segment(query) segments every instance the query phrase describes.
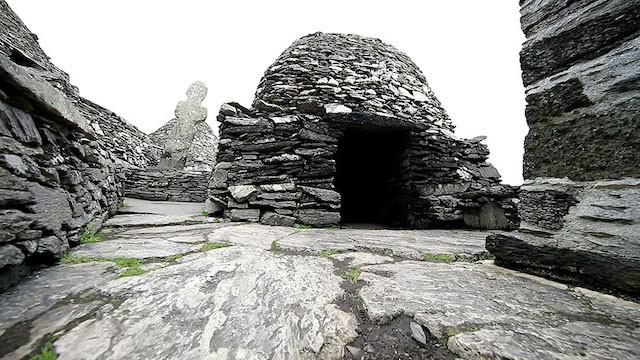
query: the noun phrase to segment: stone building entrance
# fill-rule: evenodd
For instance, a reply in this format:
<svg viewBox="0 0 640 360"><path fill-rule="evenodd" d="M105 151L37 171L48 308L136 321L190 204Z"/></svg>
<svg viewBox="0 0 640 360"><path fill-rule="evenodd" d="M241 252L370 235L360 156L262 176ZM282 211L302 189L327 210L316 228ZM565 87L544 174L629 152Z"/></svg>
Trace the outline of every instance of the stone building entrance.
<svg viewBox="0 0 640 360"><path fill-rule="evenodd" d="M406 158L409 136L408 131L384 128L372 129L358 127L346 130L338 143L338 150L336 156L336 172L335 183L336 189L341 195L341 218L343 223L368 223L386 225L395 225L399 218L405 218L400 202L402 191L400 187L402 183L402 160Z"/></svg>

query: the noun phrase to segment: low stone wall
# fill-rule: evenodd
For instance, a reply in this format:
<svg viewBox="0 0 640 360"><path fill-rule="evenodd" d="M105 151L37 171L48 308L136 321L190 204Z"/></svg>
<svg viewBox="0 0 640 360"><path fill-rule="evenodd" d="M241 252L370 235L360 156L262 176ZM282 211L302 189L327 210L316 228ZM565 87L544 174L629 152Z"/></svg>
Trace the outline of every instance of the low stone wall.
<svg viewBox="0 0 640 360"><path fill-rule="evenodd" d="M196 202L204 202L207 197L207 186L211 173L204 171L190 171L171 169L149 169L129 168L125 170L125 176L124 193L126 197L149 200Z"/></svg>
<svg viewBox="0 0 640 360"><path fill-rule="evenodd" d="M89 223L93 224L92 229L98 229L107 216L116 212L120 201L120 188L113 160L108 152L103 148L86 120L64 94L39 76L0 54L0 290L5 289L27 273L29 264L50 263L62 256L69 247L79 243L81 235Z"/></svg>

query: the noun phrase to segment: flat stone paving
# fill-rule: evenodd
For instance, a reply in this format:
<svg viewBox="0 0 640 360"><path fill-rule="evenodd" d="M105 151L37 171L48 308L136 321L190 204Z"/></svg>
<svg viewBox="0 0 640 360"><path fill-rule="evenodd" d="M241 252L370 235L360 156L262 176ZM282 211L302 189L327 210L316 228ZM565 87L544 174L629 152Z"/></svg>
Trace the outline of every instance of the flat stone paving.
<svg viewBox="0 0 640 360"><path fill-rule="evenodd" d="M105 241L77 246L66 258L86 263L56 265L42 270L0 296L0 358L14 359L31 358L51 339L59 359L455 359L636 359L640 358L640 305L584 289L576 288L497 267L488 259L483 245L487 232L457 231L408 231L352 229L302 229L206 221L186 223L131 221L131 215L150 214L171 217L180 204L157 202L135 202L136 214L118 215L109 221L119 226L107 226ZM135 258L142 271L127 275L130 266L119 262L124 258ZM372 323L379 327L378 342L364 342ZM388 346L402 343L400 334L409 334L410 345ZM179 216L197 216L192 208Z"/></svg>

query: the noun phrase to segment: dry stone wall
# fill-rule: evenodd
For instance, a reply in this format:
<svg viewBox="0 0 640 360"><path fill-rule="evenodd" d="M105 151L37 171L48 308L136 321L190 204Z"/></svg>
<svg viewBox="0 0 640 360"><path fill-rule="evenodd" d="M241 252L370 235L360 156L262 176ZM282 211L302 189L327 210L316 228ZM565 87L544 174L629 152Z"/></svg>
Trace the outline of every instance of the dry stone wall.
<svg viewBox="0 0 640 360"><path fill-rule="evenodd" d="M207 188L210 176L210 172L204 171L168 169L157 169L149 168L145 169L133 168L128 168L125 173L124 194L127 197L157 201L205 202L207 199Z"/></svg>
<svg viewBox="0 0 640 360"><path fill-rule="evenodd" d="M63 93L35 74L0 53L0 290L5 289L28 272L28 265L55 261L71 246L79 243L81 234L91 222L93 229L98 229L107 216L116 212L120 199L120 185L112 158L97 139L97 135L87 121Z"/></svg>
<svg viewBox="0 0 640 360"><path fill-rule="evenodd" d="M43 79L62 92L67 98L81 113L95 132L99 135L98 141L102 143L103 147L110 150L115 156L119 166L132 166L143 167L157 165L161 149L152 142L148 136L111 111L92 102L80 96L77 88L71 84L68 75L53 64L37 42L37 36L30 31L4 0L0 0L0 53L10 59L15 63L41 75Z"/></svg>
<svg viewBox="0 0 640 360"><path fill-rule="evenodd" d="M496 257L497 263L567 280L639 294L640 290L640 154L640 91L638 70L640 66L640 0L542 1L526 0L521 2L522 28L528 38L520 54L527 97L526 115L530 130L525 142L524 173L527 180L521 189L520 215L522 222L519 232L511 235L496 235L488 239L487 247Z"/></svg>
<svg viewBox="0 0 640 360"><path fill-rule="evenodd" d="M420 69L404 54L379 40L355 35L314 33L295 41L267 70L258 87L252 110L236 104L224 104L220 112L220 137L218 159L210 186L211 200L233 220L261 221L268 224L306 224L322 226L339 224L343 200L336 188L336 157L346 133L355 130L377 131L382 134L403 134L398 173L392 180L393 194L383 194L392 200L385 210L386 223L411 228L445 227L512 228L518 225L517 211L514 199L518 188L501 185L498 172L487 162L488 150L481 142L483 138L464 140L455 138L451 121L432 91ZM371 198L381 195L373 192Z"/></svg>
<svg viewBox="0 0 640 360"><path fill-rule="evenodd" d="M292 225L296 223L318 226L337 225L340 221L341 198L334 185L336 170L335 156L338 149L338 141L353 120L353 114L345 115L335 114L322 116L305 114L281 116L258 115L236 104L224 104L219 115L221 137L216 165L209 185L211 201L219 205L232 220L260 221L271 225ZM517 192L516 188L499 184L499 173L485 162L489 152L479 139L467 141L456 138L446 131L411 129L411 138L398 181L395 209L391 209L389 222L397 226L416 228L440 227L515 228L518 222L516 205L513 200ZM386 122L387 118L377 119Z"/></svg>

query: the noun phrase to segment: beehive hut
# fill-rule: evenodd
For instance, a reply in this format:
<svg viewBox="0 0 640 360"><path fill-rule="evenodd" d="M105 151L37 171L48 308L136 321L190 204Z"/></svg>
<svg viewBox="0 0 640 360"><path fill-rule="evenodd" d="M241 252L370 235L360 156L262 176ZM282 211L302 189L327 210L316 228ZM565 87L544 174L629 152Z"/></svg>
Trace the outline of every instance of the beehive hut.
<svg viewBox="0 0 640 360"><path fill-rule="evenodd" d="M515 188L501 185L497 170L487 162L488 150L479 138L464 140L454 137L451 120L429 87L423 74L409 57L379 40L355 35L315 33L296 40L267 70L259 85L252 108L248 109L234 103L224 104L218 117L220 124L220 139L216 165L209 186L209 205L212 210L220 210L233 220L254 221L275 225L303 224L325 226L343 223L370 223L409 228L452 227L511 228L518 224L514 200Z"/></svg>

